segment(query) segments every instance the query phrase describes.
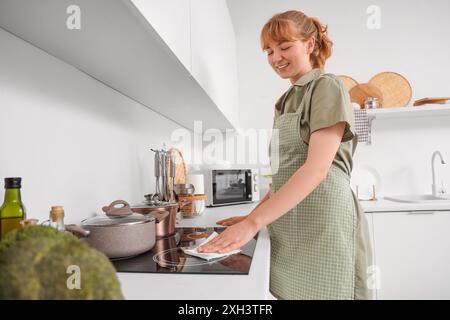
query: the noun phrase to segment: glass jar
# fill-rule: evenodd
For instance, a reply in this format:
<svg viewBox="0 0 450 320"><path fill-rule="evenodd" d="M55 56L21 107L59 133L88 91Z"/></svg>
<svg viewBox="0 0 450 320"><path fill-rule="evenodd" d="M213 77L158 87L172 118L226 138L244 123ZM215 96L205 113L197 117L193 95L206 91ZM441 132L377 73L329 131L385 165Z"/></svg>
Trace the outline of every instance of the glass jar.
<svg viewBox="0 0 450 320"><path fill-rule="evenodd" d="M187 203L182 206L180 210L183 216L183 217L187 218L194 217L202 215L205 209L206 205L207 196L204 194L196 194L194 195L179 195L178 198L181 204L182 202Z"/></svg>

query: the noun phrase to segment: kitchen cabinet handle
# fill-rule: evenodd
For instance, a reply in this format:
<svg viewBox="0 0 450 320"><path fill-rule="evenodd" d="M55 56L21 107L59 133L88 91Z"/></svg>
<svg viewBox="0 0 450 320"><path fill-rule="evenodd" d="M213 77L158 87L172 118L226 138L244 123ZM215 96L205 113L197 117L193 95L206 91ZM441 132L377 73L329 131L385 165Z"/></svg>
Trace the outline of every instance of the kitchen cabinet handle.
<svg viewBox="0 0 450 320"><path fill-rule="evenodd" d="M422 210L420 211L409 211L409 214L433 214L436 212L432 210L424 211L426 210Z"/></svg>

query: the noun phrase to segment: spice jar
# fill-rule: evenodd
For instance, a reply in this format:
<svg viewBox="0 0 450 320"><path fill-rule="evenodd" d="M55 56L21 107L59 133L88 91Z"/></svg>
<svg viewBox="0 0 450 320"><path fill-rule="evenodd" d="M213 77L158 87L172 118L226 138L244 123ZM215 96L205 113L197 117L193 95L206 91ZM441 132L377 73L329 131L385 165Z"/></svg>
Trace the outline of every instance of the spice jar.
<svg viewBox="0 0 450 320"><path fill-rule="evenodd" d="M183 206L180 210L184 218L185 217L193 217L202 215L205 209L206 205L207 196L204 194L197 194L193 195L178 195L178 200L181 202L187 202L187 204Z"/></svg>
<svg viewBox="0 0 450 320"><path fill-rule="evenodd" d="M372 97L368 97L370 98L365 99L364 104L364 108L367 109L375 109L380 107L380 106L378 98Z"/></svg>
<svg viewBox="0 0 450 320"><path fill-rule="evenodd" d="M64 218L64 210L62 206L52 206L51 208L50 215L50 219L45 221L40 224L43 225L47 225L52 227L60 231L65 231Z"/></svg>

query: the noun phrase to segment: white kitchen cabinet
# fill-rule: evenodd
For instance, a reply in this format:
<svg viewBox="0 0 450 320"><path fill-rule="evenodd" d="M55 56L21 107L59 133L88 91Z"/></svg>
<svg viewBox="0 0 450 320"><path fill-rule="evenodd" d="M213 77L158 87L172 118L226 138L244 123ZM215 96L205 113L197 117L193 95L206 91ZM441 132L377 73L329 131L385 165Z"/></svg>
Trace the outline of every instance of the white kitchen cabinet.
<svg viewBox="0 0 450 320"><path fill-rule="evenodd" d="M191 0L191 34L192 74L198 82L229 120L238 127L238 83L236 53L236 44L234 31L226 0Z"/></svg>
<svg viewBox="0 0 450 320"><path fill-rule="evenodd" d="M177 57L223 113L234 125L238 126L238 84L235 37L229 11L225 0L169 0L165 1L155 0L132 0L133 3L171 49Z"/></svg>
<svg viewBox="0 0 450 320"><path fill-rule="evenodd" d="M373 213L373 219L375 254L375 262L380 272L380 286L377 293L378 299L450 299L450 212L440 211L418 212L385 212Z"/></svg>
<svg viewBox="0 0 450 320"><path fill-rule="evenodd" d="M190 0L167 0L163 1L159 0L132 0L133 4L138 8L141 13L149 22L173 52L190 73L191 69L190 26Z"/></svg>
<svg viewBox="0 0 450 320"><path fill-rule="evenodd" d="M229 112L225 113L211 97L210 93L201 86L184 65L189 58L186 49L186 4L181 0L176 3L172 2L174 7L181 5L182 9L168 19L167 26L174 25L170 32L161 23L159 28L167 34L167 44L131 0L112 1L108 0L79 0L75 3L80 9L80 30L67 28L66 21L69 17L67 10L74 2L70 0L45 0L39 1L17 0L0 0L0 27L17 37L44 51L50 55L67 63L111 88L173 121L183 127L193 130L195 120L203 120L203 129L215 128L224 131L234 127L229 118ZM159 21L170 15L171 6L154 9L164 11ZM178 32L183 33L175 38L170 36Z"/></svg>

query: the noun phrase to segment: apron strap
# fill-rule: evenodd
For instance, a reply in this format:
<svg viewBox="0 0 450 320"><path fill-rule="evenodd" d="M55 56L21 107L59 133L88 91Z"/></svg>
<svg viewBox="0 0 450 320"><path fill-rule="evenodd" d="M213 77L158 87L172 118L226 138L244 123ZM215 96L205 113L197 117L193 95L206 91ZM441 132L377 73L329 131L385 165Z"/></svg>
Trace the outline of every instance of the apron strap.
<svg viewBox="0 0 450 320"><path fill-rule="evenodd" d="M294 87L294 85L292 85L283 96L280 108L280 115L284 114L285 106L285 102L288 96L293 89Z"/></svg>

